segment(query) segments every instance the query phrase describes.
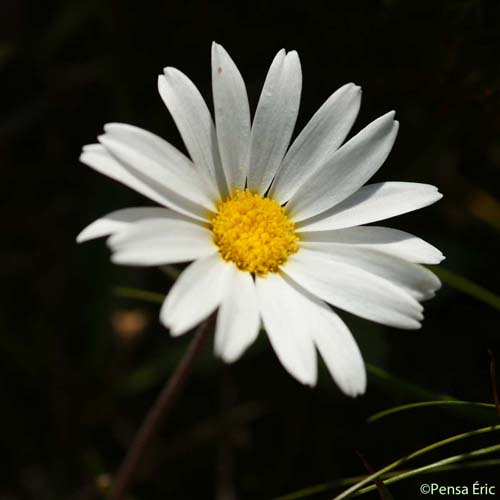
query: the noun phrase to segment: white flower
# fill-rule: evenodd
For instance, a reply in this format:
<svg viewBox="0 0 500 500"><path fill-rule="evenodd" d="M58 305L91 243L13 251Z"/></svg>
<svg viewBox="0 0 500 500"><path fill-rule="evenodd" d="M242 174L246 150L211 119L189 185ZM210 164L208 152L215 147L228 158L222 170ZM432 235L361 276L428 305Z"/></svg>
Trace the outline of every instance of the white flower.
<svg viewBox="0 0 500 500"><path fill-rule="evenodd" d="M432 297L441 284L434 274L419 264L437 264L444 258L437 249L411 234L388 228L364 225L424 207L442 198L434 186L400 181L364 185L385 161L393 145L399 127L393 112L382 115L341 146L358 114L362 90L349 83L332 94L288 148L298 112L302 79L298 53L279 51L269 69L252 124L244 80L226 51L215 42L212 47L212 79L216 127L203 98L193 83L179 70L167 66L158 81L159 91L180 132L191 159L154 134L126 124L108 123L97 144L85 146L80 161L141 193L163 207L131 208L115 211L92 223L78 235L79 242L107 235L114 264L155 266L192 261L173 285L160 311L161 320L175 337L187 332L218 308L214 352L227 362L235 361L256 338L262 322L281 364L300 382L313 386L317 377L317 348L340 389L353 397L365 391L366 375L363 360L350 331L328 304L370 320L403 329L419 329L423 309L419 302Z"/></svg>

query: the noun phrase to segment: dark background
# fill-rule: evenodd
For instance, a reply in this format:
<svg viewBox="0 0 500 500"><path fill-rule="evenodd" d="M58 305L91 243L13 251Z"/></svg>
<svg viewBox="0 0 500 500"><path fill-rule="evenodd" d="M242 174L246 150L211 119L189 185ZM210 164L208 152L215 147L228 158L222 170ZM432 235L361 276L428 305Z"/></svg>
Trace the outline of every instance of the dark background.
<svg viewBox="0 0 500 500"><path fill-rule="evenodd" d="M395 149L375 180L417 181L437 185L445 196L439 204L385 223L417 234L440 248L447 257L443 266L498 292L500 125L499 3L482 1L416 1L290 2L284 5L262 1L223 4L211 2L132 2L80 0L41 2L3 0L0 9L0 132L2 264L1 268L0 357L1 500L92 499L115 472L135 430L184 351L191 334L175 341L159 323L157 305L116 296L114 286L138 287L166 294L171 281L158 271L118 267L111 264L103 240L77 247L74 236L86 225L107 211L148 202L133 192L78 163L80 146L94 142L106 121L123 121L152 130L183 150L181 139L156 90L156 78L165 65L175 66L190 76L210 103L210 44L213 39L224 45L238 65L246 82L253 110L269 65L279 48L298 50L305 76L298 131L335 88L351 80L363 87L363 104L354 131L393 108L402 125ZM367 395L352 401L340 393L322 365L317 389L300 387L280 366L264 334L234 366L224 366L208 348L173 413L141 464L135 499L267 499L304 487L366 472L354 450L358 449L375 469L435 440L489 423L495 413L434 409L414 410L368 425L365 418L377 410L420 399L433 399L410 386L462 399L491 402L488 347L500 358L498 311L446 285L426 307L425 327L419 332L398 331L344 315L361 347L366 360L394 375L391 381L370 371ZM498 468L431 476L444 485L498 478ZM390 488L396 498L420 498L418 477ZM458 452L499 441L491 435L484 443L477 440L423 459L418 465ZM338 489L333 489L310 498L331 498Z"/></svg>

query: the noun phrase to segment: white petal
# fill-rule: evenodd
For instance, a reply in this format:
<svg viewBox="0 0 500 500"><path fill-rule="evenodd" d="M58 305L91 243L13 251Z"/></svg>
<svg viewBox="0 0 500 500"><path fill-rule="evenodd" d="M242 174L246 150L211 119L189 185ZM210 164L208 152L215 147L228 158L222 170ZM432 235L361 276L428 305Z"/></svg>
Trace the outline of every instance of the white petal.
<svg viewBox="0 0 500 500"><path fill-rule="evenodd" d="M439 264L444 258L443 254L436 248L425 241L411 234L398 230L389 228L374 226L361 226L336 230L308 232L302 231L298 233L302 242L314 242L321 246L321 248L326 248L330 245L353 245L357 247L374 249L406 260L412 262L424 264Z"/></svg>
<svg viewBox="0 0 500 500"><path fill-rule="evenodd" d="M324 163L328 161L345 139L355 120L359 111L361 99L361 88L351 83L340 88L322 105L292 144L284 159L282 164L271 187L270 195L281 204L289 200L304 183L313 176Z"/></svg>
<svg viewBox="0 0 500 500"><path fill-rule="evenodd" d="M371 123L343 146L324 164L318 170L315 175L307 180L289 201L287 208L297 222L318 214L338 204L356 191L370 179L383 163L392 149L398 130L398 122L394 120L394 112L390 112Z"/></svg>
<svg viewBox="0 0 500 500"><path fill-rule="evenodd" d="M281 50L274 59L267 75L259 101L252 126L250 142L249 165L247 184L249 189L262 194L266 191L279 167L289 143L295 124L299 108L302 80L301 70L299 58L296 52L292 51L285 55L285 51Z"/></svg>
<svg viewBox="0 0 500 500"><path fill-rule="evenodd" d="M363 187L344 201L333 208L317 216L298 223L301 231L323 231L356 226L389 218L428 206L442 198L436 187L427 184L400 182L384 182Z"/></svg>
<svg viewBox="0 0 500 500"><path fill-rule="evenodd" d="M186 147L193 161L201 176L209 182L218 187L222 196L228 193L221 164L215 128L208 108L198 89L188 77L175 68L167 67L164 71L164 76L160 75L158 81L159 93L170 112L180 132Z"/></svg>
<svg viewBox="0 0 500 500"><path fill-rule="evenodd" d="M370 248L361 248L354 245L348 245L328 244L312 242L303 242L301 246L306 249L317 252L339 263L344 263L376 275L401 287L418 300L424 300L432 297L441 286L440 280L430 271L424 267Z"/></svg>
<svg viewBox="0 0 500 500"><path fill-rule="evenodd" d="M160 137L143 129L126 124L110 123L104 126L106 134L99 138L100 142L115 156L124 163L157 181L163 185L195 203L199 204L210 210L215 210L214 200L218 195L217 190L210 190L210 185L202 182L191 161L179 151Z"/></svg>
<svg viewBox="0 0 500 500"><path fill-rule="evenodd" d="M192 202L158 182L154 179L131 167L120 162L113 156L100 144L92 144L84 147L80 157L80 161L97 171L133 189L139 193L160 204L171 208L186 215L203 221L207 220L206 209L199 205Z"/></svg>
<svg viewBox="0 0 500 500"><path fill-rule="evenodd" d="M219 305L225 293L229 275L231 271L231 266L223 261L217 253L196 261L184 270L169 292L160 312L160 318L163 324L170 329L171 335L178 336L188 331L210 315Z"/></svg>
<svg viewBox="0 0 500 500"><path fill-rule="evenodd" d="M110 235L121 231L127 228L133 223L143 219L160 218L171 218L187 220L187 218L171 210L161 207L133 207L114 211L94 221L80 232L76 239L78 243L101 237Z"/></svg>
<svg viewBox="0 0 500 500"><path fill-rule="evenodd" d="M139 221L132 224L127 228L115 234L108 239L108 244L113 252L112 261L117 264L146 266L170 264L189 261L212 254L217 252L217 247L213 244L209 231L202 226L178 219L148 219Z"/></svg>
<svg viewBox="0 0 500 500"><path fill-rule="evenodd" d="M235 64L223 47L213 42L212 47L212 82L217 138L223 167L230 192L231 190L244 188L247 170L248 152L250 132L250 115L248 99L245 84L242 77Z"/></svg>
<svg viewBox="0 0 500 500"><path fill-rule="evenodd" d="M353 397L365 392L366 386L366 371L360 351L348 328L336 313L331 310L324 302L318 299L287 277L284 277L286 283L300 293L301 308L308 320L309 331L329 371L341 390L345 393Z"/></svg>
<svg viewBox="0 0 500 500"><path fill-rule="evenodd" d="M404 290L386 280L359 268L343 263L339 263L306 249L300 249L298 253L291 256L282 270L299 284L311 293L331 304L361 317L384 324L405 329L415 329L420 328L422 306Z"/></svg>
<svg viewBox="0 0 500 500"><path fill-rule="evenodd" d="M323 305L322 312L318 311L318 326L313 333L313 339L327 367L336 383L343 392L351 397L355 397L365 392L366 388L366 371L362 356L356 343L349 330L340 317L328 308Z"/></svg>
<svg viewBox="0 0 500 500"><path fill-rule="evenodd" d="M255 285L250 274L239 270L234 266L229 266L232 268L224 296L220 306L217 318L215 336L215 351L225 362L232 362L238 359L243 353L256 339L259 331L260 322Z"/></svg>
<svg viewBox="0 0 500 500"><path fill-rule="evenodd" d="M260 310L265 328L277 357L288 372L303 384L314 386L317 378L317 364L316 353L312 338L309 331L309 323L310 319L303 307L303 301L300 293L291 287L277 274L270 274L263 278L256 277L256 287Z"/></svg>

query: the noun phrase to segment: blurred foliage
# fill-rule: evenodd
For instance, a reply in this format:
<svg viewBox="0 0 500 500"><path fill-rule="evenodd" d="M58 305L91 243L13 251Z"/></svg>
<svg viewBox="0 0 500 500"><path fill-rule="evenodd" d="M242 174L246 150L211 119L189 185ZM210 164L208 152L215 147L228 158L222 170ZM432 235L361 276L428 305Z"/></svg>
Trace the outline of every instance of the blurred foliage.
<svg viewBox="0 0 500 500"><path fill-rule="evenodd" d="M243 71L253 110L270 61L279 48L297 49L305 77L298 131L332 91L350 80L364 87L363 104L355 131L389 109L396 109L402 128L392 155L374 179L424 182L437 185L446 197L436 205L386 223L424 237L444 252L449 270L498 295L500 126L499 3L493 0L306 2L272 3L259 0L249 3L65 0L46 2L3 0L0 18L0 163L2 167L3 236L2 299L0 322L2 456L7 458L0 472L0 499L81 500L96 498L96 488L106 489L134 433L165 379L171 374L189 338L172 339L157 321L158 307L136 299L113 295L113 287L143 288L165 295L172 280L158 271L112 266L102 240L77 247L74 236L89 222L113 209L148 203L137 194L77 163L81 145L93 142L107 121L127 122L152 130L183 150L179 134L156 92L156 75L168 64L186 72L210 101L210 42L215 39L227 48ZM352 401L340 394L323 367L317 389L302 388L280 367L264 334L235 365L225 366L207 350L173 414L144 461L134 493L136 499L260 499L366 472L353 450L358 449L375 469L428 443L470 429L478 419L475 408L467 415L439 407L402 413L368 426L365 419L376 411L421 399L403 382L395 383L370 371L367 395ZM367 361L399 380L461 400L491 402L488 347L500 358L498 311L446 285L426 307L426 318L422 332L400 332L345 315ZM492 470L446 471L446 481L488 481ZM395 498L418 498L418 479L390 485ZM314 498L332 498L330 493L320 492Z"/></svg>

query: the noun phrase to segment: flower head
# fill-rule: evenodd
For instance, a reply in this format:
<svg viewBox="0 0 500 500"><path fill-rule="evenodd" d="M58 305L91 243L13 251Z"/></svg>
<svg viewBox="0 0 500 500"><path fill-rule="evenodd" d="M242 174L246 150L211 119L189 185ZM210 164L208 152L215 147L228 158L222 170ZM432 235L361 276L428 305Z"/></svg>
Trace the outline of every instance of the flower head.
<svg viewBox="0 0 500 500"><path fill-rule="evenodd" d="M262 322L280 362L300 382L314 386L317 376L317 349L340 388L352 397L365 391L366 381L364 362L350 331L331 306L379 323L405 329L419 328L423 309L419 302L432 297L441 284L433 273L419 264L436 264L444 258L436 248L409 233L384 227L364 225L424 207L442 198L434 186L396 181L364 185L385 161L396 139L398 124L392 111L375 120L342 145L360 110L361 88L347 83L329 97L289 147L299 107L302 78L298 53L279 51L268 72L253 121L251 121L245 84L235 64L221 45L212 44L212 83L216 125L200 92L184 74L170 67L158 78L159 91L182 136L190 159L158 136L129 125L115 123L107 124L98 144L86 146L80 158L83 163L141 193L162 206L120 209L99 219L79 233L78 242L107 235L115 264L154 266L193 261L173 285L161 309L160 318L174 336L184 334L218 308L214 352L228 362L238 359L257 336Z"/></svg>
<svg viewBox="0 0 500 500"><path fill-rule="evenodd" d="M280 267L286 263L288 256L298 251L298 237L295 232L295 224L288 218L284 208L271 198L262 196L247 190L237 191L225 201L221 201L217 206L217 212L211 220L211 228L214 242L219 248L219 252L223 259L229 262L233 262L241 271L246 271L263 277L270 272L279 272Z"/></svg>

